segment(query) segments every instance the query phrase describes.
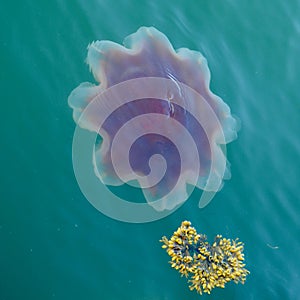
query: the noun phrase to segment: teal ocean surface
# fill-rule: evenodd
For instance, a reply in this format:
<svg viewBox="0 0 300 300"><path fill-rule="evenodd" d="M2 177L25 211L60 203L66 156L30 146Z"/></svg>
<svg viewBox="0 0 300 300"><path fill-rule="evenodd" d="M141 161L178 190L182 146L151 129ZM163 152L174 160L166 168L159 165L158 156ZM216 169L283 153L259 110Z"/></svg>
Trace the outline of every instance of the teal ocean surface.
<svg viewBox="0 0 300 300"><path fill-rule="evenodd" d="M144 300L215 299L300 299L300 200L299 196L300 148L300 104L299 89L300 67L300 4L299 0L199 1L103 1L97 0L51 1L24 0L17 3L4 1L0 4L1 34L0 48L1 122L0 243L0 300L32 299ZM201 52L207 59L211 74L211 90L225 101L242 123L238 138L227 147L232 176L209 205L202 209L197 208L201 190L196 190L185 204L170 216L154 222L139 224L121 222L103 215L90 204L80 190L74 174L72 162L72 142L75 125L67 99L71 91L82 82L94 80L85 62L87 45L95 40L110 40L121 43L126 36L136 31L141 26L154 26L168 37L175 48L186 47ZM205 233L210 241L218 234L231 238L238 238L245 243L245 265L251 272L244 285L229 282L225 289L215 288L210 295L199 295L189 290L187 281L168 265L169 258L158 242L163 235L170 236L185 219L190 220L198 232Z"/></svg>

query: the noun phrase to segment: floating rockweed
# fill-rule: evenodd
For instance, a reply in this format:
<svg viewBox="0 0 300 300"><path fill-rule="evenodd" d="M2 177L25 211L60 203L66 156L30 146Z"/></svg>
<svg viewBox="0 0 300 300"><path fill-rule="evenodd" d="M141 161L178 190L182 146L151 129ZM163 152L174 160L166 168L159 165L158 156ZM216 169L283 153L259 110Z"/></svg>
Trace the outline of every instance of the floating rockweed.
<svg viewBox="0 0 300 300"><path fill-rule="evenodd" d="M178 270L181 275L189 278L189 286L190 290L196 290L200 295L203 292L210 294L211 290L216 287L224 288L226 283L231 281L244 283L249 272L245 267L243 249L243 244L237 240L232 240L224 238L220 235L216 236L212 244L208 243L206 235L198 234L189 221L183 221L181 225L169 240L164 236L160 241L164 243L163 247L171 258L171 267Z"/></svg>

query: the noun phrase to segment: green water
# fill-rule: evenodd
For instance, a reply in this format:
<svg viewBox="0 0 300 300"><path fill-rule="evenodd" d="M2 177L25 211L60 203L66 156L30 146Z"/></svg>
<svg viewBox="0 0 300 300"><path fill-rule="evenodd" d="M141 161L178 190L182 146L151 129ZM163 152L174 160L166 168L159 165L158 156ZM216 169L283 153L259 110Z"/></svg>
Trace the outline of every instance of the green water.
<svg viewBox="0 0 300 300"><path fill-rule="evenodd" d="M217 233L231 238L239 237L244 242L247 267L251 272L244 286L229 283L225 289L215 289L211 295L204 295L201 299L300 299L299 254L300 249L299 192L300 149L299 132L300 99L299 95L300 59L300 4L298 0L208 1L56 1L24 0L17 3L4 1L0 4L1 34L0 46L1 110L1 157L0 262L0 300L33 299L138 299L197 299L201 297L187 288L186 280L168 266L168 257L160 247L158 241L162 235L171 235L183 219L189 219L197 229L212 239ZM94 81L84 62L87 44L96 39L109 39L120 43L125 36L136 31L142 25L156 27L168 36L175 48L186 47L201 51L207 58L212 75L211 89L228 103L233 113L240 118L242 126L238 139L228 146L228 157L231 163L232 178L204 210L197 207L200 191L196 191L186 204L169 217L148 224L129 224L110 219L93 208L80 191L73 172L71 152L73 131L75 127L67 101L70 91L83 81Z"/></svg>

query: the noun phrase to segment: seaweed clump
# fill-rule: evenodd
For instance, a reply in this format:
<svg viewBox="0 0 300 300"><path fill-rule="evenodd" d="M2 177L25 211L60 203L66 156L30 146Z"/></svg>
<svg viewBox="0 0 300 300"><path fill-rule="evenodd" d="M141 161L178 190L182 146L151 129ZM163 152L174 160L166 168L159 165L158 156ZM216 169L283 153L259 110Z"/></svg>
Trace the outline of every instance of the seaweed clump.
<svg viewBox="0 0 300 300"><path fill-rule="evenodd" d="M202 234L198 234L189 221L183 221L181 225L169 240L164 236L160 241L165 244L161 247L166 250L171 259L171 267L178 270L181 275L189 278L189 286L190 290L196 290L199 294L206 293L210 294L211 290L216 287L224 288L226 283L231 281L244 283L249 272L245 267L243 250L244 246L238 239L232 240L224 238L220 235L216 236L212 245L207 241L207 237Z"/></svg>

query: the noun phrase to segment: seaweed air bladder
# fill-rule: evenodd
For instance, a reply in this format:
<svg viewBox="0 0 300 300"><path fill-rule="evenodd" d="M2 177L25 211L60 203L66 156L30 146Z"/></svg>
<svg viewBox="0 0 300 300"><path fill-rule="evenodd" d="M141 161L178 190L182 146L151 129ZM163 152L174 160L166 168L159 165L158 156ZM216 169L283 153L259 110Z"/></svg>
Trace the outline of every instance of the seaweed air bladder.
<svg viewBox="0 0 300 300"><path fill-rule="evenodd" d="M87 62L98 84L82 83L71 93L68 100L73 112L74 121L82 128L94 132L102 138L102 142L94 145L89 164L93 164L94 174L99 180L99 184L117 186L126 183L141 188L148 204L157 211L170 210L178 207L188 199L193 188L197 187L203 191L199 206L203 208L222 187L224 179L230 178L226 155L226 144L237 138L237 121L232 117L229 106L209 89L210 75L206 59L199 52L183 48L175 50L166 36L153 27L141 27L138 31L128 36L124 42L124 46L110 41L95 41L88 46ZM209 195L204 200L204 194Z"/></svg>

